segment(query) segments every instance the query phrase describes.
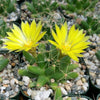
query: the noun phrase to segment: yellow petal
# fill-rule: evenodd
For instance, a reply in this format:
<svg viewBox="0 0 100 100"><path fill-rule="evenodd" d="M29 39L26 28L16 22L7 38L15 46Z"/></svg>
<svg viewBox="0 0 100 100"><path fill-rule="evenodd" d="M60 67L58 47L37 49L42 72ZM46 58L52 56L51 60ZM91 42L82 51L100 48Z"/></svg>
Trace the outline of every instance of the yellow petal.
<svg viewBox="0 0 100 100"><path fill-rule="evenodd" d="M36 33L36 23L34 19L31 24L31 30L30 28L31 33L30 31L31 35L31 39L34 40L34 37Z"/></svg>
<svg viewBox="0 0 100 100"><path fill-rule="evenodd" d="M60 42L62 40L61 36L61 32L60 29L56 23L55 25L57 36Z"/></svg>
<svg viewBox="0 0 100 100"><path fill-rule="evenodd" d="M67 38L67 23L65 22L63 26L61 28L61 33L62 41L65 42Z"/></svg>
<svg viewBox="0 0 100 100"><path fill-rule="evenodd" d="M68 52L68 55L74 60L78 62L79 62L79 58L78 60L77 56L75 56L75 54L71 52Z"/></svg>
<svg viewBox="0 0 100 100"><path fill-rule="evenodd" d="M55 41L59 44L62 44L60 43L61 41L60 42L57 36L53 30L50 31L52 31L52 35Z"/></svg>
<svg viewBox="0 0 100 100"><path fill-rule="evenodd" d="M54 45L58 48L59 48L59 46L56 42L49 40L48 40L50 43Z"/></svg>
<svg viewBox="0 0 100 100"><path fill-rule="evenodd" d="M22 38L25 39L25 38L22 32L19 27L14 24L13 23L14 30L12 29L14 35L17 37L17 36Z"/></svg>
<svg viewBox="0 0 100 100"><path fill-rule="evenodd" d="M36 43L37 42L44 36L46 32L42 32L36 39L34 42Z"/></svg>
<svg viewBox="0 0 100 100"><path fill-rule="evenodd" d="M81 54L74 54L78 57L83 57L83 55Z"/></svg>
<svg viewBox="0 0 100 100"><path fill-rule="evenodd" d="M40 32L42 27L41 22L42 21L40 21L37 26L35 35L34 36L34 40L36 40L39 35Z"/></svg>

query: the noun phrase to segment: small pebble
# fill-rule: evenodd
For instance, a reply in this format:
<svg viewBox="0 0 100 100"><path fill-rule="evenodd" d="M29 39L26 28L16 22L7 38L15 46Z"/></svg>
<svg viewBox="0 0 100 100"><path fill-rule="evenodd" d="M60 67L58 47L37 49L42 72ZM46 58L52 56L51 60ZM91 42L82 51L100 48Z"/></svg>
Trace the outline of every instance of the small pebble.
<svg viewBox="0 0 100 100"><path fill-rule="evenodd" d="M61 89L61 91L63 95L67 95L68 94L66 90L62 87L60 87Z"/></svg>
<svg viewBox="0 0 100 100"><path fill-rule="evenodd" d="M84 91L87 91L87 87L83 85L82 87Z"/></svg>
<svg viewBox="0 0 100 100"><path fill-rule="evenodd" d="M27 93L30 97L32 93L32 90L30 89L29 90L28 88Z"/></svg>
<svg viewBox="0 0 100 100"><path fill-rule="evenodd" d="M100 85L100 79L96 79L97 86L98 85Z"/></svg>
<svg viewBox="0 0 100 100"><path fill-rule="evenodd" d="M9 63L7 66L7 69L11 69L11 65Z"/></svg>
<svg viewBox="0 0 100 100"><path fill-rule="evenodd" d="M28 85L30 81L30 78L26 76L25 77L24 75L22 80L24 81L24 85Z"/></svg>
<svg viewBox="0 0 100 100"><path fill-rule="evenodd" d="M76 85L80 86L83 85L82 81L80 80L79 79L76 83Z"/></svg>
<svg viewBox="0 0 100 100"><path fill-rule="evenodd" d="M8 80L3 80L3 84L9 84L11 82Z"/></svg>

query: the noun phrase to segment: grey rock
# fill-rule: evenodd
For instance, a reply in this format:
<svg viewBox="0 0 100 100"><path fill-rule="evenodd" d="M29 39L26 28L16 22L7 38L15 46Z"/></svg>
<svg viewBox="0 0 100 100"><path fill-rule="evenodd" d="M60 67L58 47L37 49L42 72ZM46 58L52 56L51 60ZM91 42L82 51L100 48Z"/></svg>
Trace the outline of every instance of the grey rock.
<svg viewBox="0 0 100 100"><path fill-rule="evenodd" d="M9 95L13 95L14 93L14 91L12 89L10 92L9 90Z"/></svg>
<svg viewBox="0 0 100 100"><path fill-rule="evenodd" d="M9 84L11 82L8 80L3 80L3 84Z"/></svg>
<svg viewBox="0 0 100 100"><path fill-rule="evenodd" d="M84 91L87 91L87 87L83 85L82 88Z"/></svg>
<svg viewBox="0 0 100 100"><path fill-rule="evenodd" d="M61 91L63 95L67 95L68 93L63 87L59 87L61 88Z"/></svg>
<svg viewBox="0 0 100 100"><path fill-rule="evenodd" d="M96 84L99 85L100 85L100 79L96 79Z"/></svg>
<svg viewBox="0 0 100 100"><path fill-rule="evenodd" d="M22 80L24 81L24 85L28 85L30 81L30 78L26 76L25 77L24 75Z"/></svg>
<svg viewBox="0 0 100 100"><path fill-rule="evenodd" d="M9 97L9 92L4 93L5 96L8 97Z"/></svg>
<svg viewBox="0 0 100 100"><path fill-rule="evenodd" d="M15 92L19 92L19 88L17 87L15 87Z"/></svg>
<svg viewBox="0 0 100 100"><path fill-rule="evenodd" d="M12 89L10 85L9 87L6 87L6 91L10 91Z"/></svg>
<svg viewBox="0 0 100 100"><path fill-rule="evenodd" d="M28 88L27 93L30 97L32 95L32 91L33 90L29 89Z"/></svg>
<svg viewBox="0 0 100 100"><path fill-rule="evenodd" d="M7 67L7 69L11 69L12 68L10 64L8 64Z"/></svg>

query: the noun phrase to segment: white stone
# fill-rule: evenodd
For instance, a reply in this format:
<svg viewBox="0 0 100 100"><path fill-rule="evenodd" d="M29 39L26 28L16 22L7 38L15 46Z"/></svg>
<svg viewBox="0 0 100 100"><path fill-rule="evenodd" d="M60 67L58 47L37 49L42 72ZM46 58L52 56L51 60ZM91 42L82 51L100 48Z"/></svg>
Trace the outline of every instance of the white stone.
<svg viewBox="0 0 100 100"><path fill-rule="evenodd" d="M63 95L67 95L69 93L62 87L60 87L61 91Z"/></svg>
<svg viewBox="0 0 100 100"><path fill-rule="evenodd" d="M72 88L68 85L65 85L65 89L68 91L72 90L70 89Z"/></svg>
<svg viewBox="0 0 100 100"><path fill-rule="evenodd" d="M91 35L90 37L91 41L93 37Z"/></svg>
<svg viewBox="0 0 100 100"><path fill-rule="evenodd" d="M14 88L15 90L15 84L18 84L18 80L14 78L10 80L10 84L13 90Z"/></svg>
<svg viewBox="0 0 100 100"><path fill-rule="evenodd" d="M80 98L80 100L89 100L86 98Z"/></svg>
<svg viewBox="0 0 100 100"><path fill-rule="evenodd" d="M48 98L49 98L50 94L53 92L50 88L49 90L38 91L35 97L33 98L36 100L44 100Z"/></svg>
<svg viewBox="0 0 100 100"><path fill-rule="evenodd" d="M9 96L9 92L8 91L5 93L3 94L6 95L8 98Z"/></svg>
<svg viewBox="0 0 100 100"><path fill-rule="evenodd" d="M67 96L63 98L63 100L67 100L68 98L68 96Z"/></svg>
<svg viewBox="0 0 100 100"><path fill-rule="evenodd" d="M41 91L47 90L44 88L46 87L41 87L40 90Z"/></svg>
<svg viewBox="0 0 100 100"><path fill-rule="evenodd" d="M7 66L7 69L11 69L11 65L9 63Z"/></svg>
<svg viewBox="0 0 100 100"><path fill-rule="evenodd" d="M49 98L44 99L46 100L51 100L50 96Z"/></svg>
<svg viewBox="0 0 100 100"><path fill-rule="evenodd" d="M82 81L80 80L79 79L76 83L76 85L80 86L83 85Z"/></svg>
<svg viewBox="0 0 100 100"><path fill-rule="evenodd" d="M91 65L90 68L91 69L95 70L96 68L97 70L97 66L93 65Z"/></svg>
<svg viewBox="0 0 100 100"><path fill-rule="evenodd" d="M87 87L83 85L82 87L84 91L87 91Z"/></svg>
<svg viewBox="0 0 100 100"><path fill-rule="evenodd" d="M9 69L6 71L9 73L11 73L11 70Z"/></svg>
<svg viewBox="0 0 100 100"><path fill-rule="evenodd" d="M85 53L84 56L85 57L89 57L89 53Z"/></svg>
<svg viewBox="0 0 100 100"><path fill-rule="evenodd" d="M17 86L15 89L15 92L19 92L19 90Z"/></svg>
<svg viewBox="0 0 100 100"><path fill-rule="evenodd" d="M1 88L0 86L1 91L0 92L2 95L3 91L7 88L3 86Z"/></svg>
<svg viewBox="0 0 100 100"><path fill-rule="evenodd" d="M30 89L29 90L28 88L27 93L30 97L32 93L32 90Z"/></svg>
<svg viewBox="0 0 100 100"><path fill-rule="evenodd" d="M24 85L28 85L30 81L30 78L26 76L23 76Z"/></svg>
<svg viewBox="0 0 100 100"><path fill-rule="evenodd" d="M60 86L63 84L59 83L59 87Z"/></svg>
<svg viewBox="0 0 100 100"><path fill-rule="evenodd" d="M10 73L10 77L13 77L14 76L13 73Z"/></svg>
<svg viewBox="0 0 100 100"><path fill-rule="evenodd" d="M94 38L93 36L92 41L95 41L95 37Z"/></svg>
<svg viewBox="0 0 100 100"><path fill-rule="evenodd" d="M32 91L31 96L32 100L34 99L37 94L38 91Z"/></svg>
<svg viewBox="0 0 100 100"><path fill-rule="evenodd" d="M96 79L97 86L98 85L100 85L100 79Z"/></svg>
<svg viewBox="0 0 100 100"><path fill-rule="evenodd" d="M0 77L3 77L5 75L2 73L0 73Z"/></svg>
<svg viewBox="0 0 100 100"><path fill-rule="evenodd" d="M87 87L90 85L87 83L82 84Z"/></svg>
<svg viewBox="0 0 100 100"><path fill-rule="evenodd" d="M68 84L71 83L69 80L66 81Z"/></svg>
<svg viewBox="0 0 100 100"><path fill-rule="evenodd" d="M96 63L100 63L99 62L96 58L95 61Z"/></svg>
<svg viewBox="0 0 100 100"><path fill-rule="evenodd" d="M93 62L89 61L86 63L91 66L95 66L95 64Z"/></svg>
<svg viewBox="0 0 100 100"><path fill-rule="evenodd" d="M8 74L9 78L11 75L9 72Z"/></svg>
<svg viewBox="0 0 100 100"><path fill-rule="evenodd" d="M7 70L5 70L4 69L3 74L6 74L7 72Z"/></svg>
<svg viewBox="0 0 100 100"><path fill-rule="evenodd" d="M9 84L11 82L8 80L3 80L3 84Z"/></svg>
<svg viewBox="0 0 100 100"><path fill-rule="evenodd" d="M61 19L61 17L59 13L55 13L54 15L54 19Z"/></svg>
<svg viewBox="0 0 100 100"><path fill-rule="evenodd" d="M93 51L89 51L90 54L93 55L96 53Z"/></svg>
<svg viewBox="0 0 100 100"><path fill-rule="evenodd" d="M77 90L81 90L81 88L83 87L79 86L78 85Z"/></svg>
<svg viewBox="0 0 100 100"><path fill-rule="evenodd" d="M97 41L99 41L99 37L97 35L96 40Z"/></svg>
<svg viewBox="0 0 100 100"><path fill-rule="evenodd" d="M96 38L98 36L95 34L93 34L93 37Z"/></svg>
<svg viewBox="0 0 100 100"><path fill-rule="evenodd" d="M4 77L8 77L8 75L6 74L4 74Z"/></svg>

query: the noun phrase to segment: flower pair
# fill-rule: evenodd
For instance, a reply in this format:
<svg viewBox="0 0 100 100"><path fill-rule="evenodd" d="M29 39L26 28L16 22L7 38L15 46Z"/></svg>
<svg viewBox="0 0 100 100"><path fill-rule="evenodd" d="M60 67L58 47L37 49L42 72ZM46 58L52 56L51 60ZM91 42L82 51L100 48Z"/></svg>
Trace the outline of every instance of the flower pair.
<svg viewBox="0 0 100 100"><path fill-rule="evenodd" d="M52 29L51 32L52 30L52 35L55 41L55 42L51 40L49 40L49 42L57 47L61 51L62 55L67 55L69 56L76 61L78 61L78 57L82 57L83 55L79 53L83 53L84 51L84 49L86 49L90 43L89 42L85 42L90 38L87 36L86 37L84 33L83 35L83 30L79 30L77 29L76 31L75 26L74 24L69 31L69 34L68 32L67 25L66 21L63 26L62 24L61 30L56 24L55 26L56 30L56 34ZM33 20L30 26L27 21L26 23L22 22L21 25L21 30L18 26L14 25L13 24L14 29L12 29L12 32L7 32L8 36L7 35L6 39L3 39L5 45L4 48L6 48L10 50L11 51L21 51L23 50L28 51L33 48L39 45L37 42L44 36L46 32L42 32L41 34L42 25L40 21L37 26L35 20Z"/></svg>

